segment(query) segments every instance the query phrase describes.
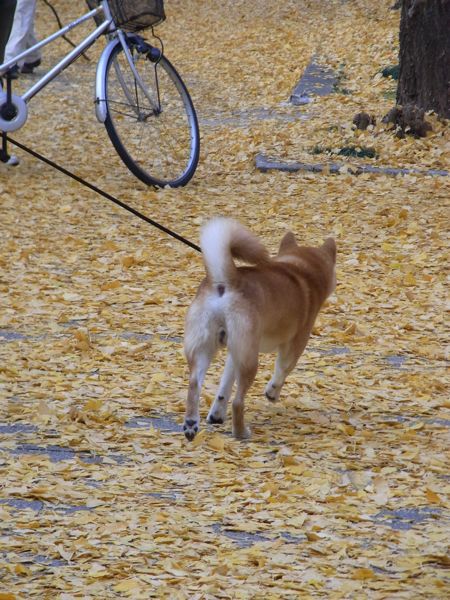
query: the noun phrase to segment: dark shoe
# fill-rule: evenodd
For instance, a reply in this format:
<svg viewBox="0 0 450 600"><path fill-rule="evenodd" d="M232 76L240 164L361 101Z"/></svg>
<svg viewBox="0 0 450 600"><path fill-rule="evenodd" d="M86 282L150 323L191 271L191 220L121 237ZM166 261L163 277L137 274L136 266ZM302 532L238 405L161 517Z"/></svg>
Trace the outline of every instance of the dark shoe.
<svg viewBox="0 0 450 600"><path fill-rule="evenodd" d="M16 166L20 164L20 161L17 156L13 155L10 155L6 153L2 150L0 150L0 162L2 162L10 166Z"/></svg>
<svg viewBox="0 0 450 600"><path fill-rule="evenodd" d="M18 79L19 75L19 69L18 65L14 65L14 66L10 68L8 72L4 73L3 77L6 81L8 74L11 80L15 80Z"/></svg>
<svg viewBox="0 0 450 600"><path fill-rule="evenodd" d="M36 67L40 66L41 62L41 58L29 63L25 62L21 67L20 72L26 74L32 74L33 72Z"/></svg>

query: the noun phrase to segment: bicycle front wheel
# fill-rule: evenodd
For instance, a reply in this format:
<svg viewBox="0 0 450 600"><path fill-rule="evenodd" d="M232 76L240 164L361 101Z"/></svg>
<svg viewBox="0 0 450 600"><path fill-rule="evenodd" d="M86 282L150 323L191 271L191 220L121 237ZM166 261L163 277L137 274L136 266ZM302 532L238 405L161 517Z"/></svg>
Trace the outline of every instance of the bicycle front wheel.
<svg viewBox="0 0 450 600"><path fill-rule="evenodd" d="M198 123L194 107L187 89L180 76L166 57L139 38L131 37L126 40L139 80L133 72L122 45L118 44L110 54L105 70L106 130L118 154L130 171L146 184L162 187L177 187L185 185L192 177L198 164L200 143Z"/></svg>

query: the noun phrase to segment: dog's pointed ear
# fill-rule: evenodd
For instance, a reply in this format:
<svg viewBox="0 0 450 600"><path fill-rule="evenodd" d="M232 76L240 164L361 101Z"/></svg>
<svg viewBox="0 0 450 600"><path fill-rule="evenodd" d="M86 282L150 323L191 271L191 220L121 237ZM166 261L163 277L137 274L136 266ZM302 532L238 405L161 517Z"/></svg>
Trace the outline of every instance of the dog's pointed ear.
<svg viewBox="0 0 450 600"><path fill-rule="evenodd" d="M324 242L322 246L329 254L332 258L335 263L336 260L336 256L337 252L336 243L334 239L332 238L327 238Z"/></svg>
<svg viewBox="0 0 450 600"><path fill-rule="evenodd" d="M280 243L279 250L279 254L282 254L288 252L290 248L295 247L297 247L297 245L295 237L293 233L289 231L283 237Z"/></svg>

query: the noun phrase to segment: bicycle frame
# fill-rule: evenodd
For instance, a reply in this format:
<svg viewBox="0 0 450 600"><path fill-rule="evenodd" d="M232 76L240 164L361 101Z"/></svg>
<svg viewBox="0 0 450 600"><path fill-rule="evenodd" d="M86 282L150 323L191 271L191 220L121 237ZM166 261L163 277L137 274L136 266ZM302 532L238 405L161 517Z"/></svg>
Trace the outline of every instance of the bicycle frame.
<svg viewBox="0 0 450 600"><path fill-rule="evenodd" d="M20 97L27 102L74 61L102 35L107 30L112 26L112 18L109 14L109 17L91 33L77 46ZM21 60L36 50L39 49L67 33L104 10L102 6L99 6L64 27L2 65L0 65L0 75L4 75L7 71Z"/></svg>
<svg viewBox="0 0 450 600"><path fill-rule="evenodd" d="M28 102L78 58L104 34L106 39L96 65L94 103L97 120L104 125L113 147L124 164L143 183L157 187L183 187L193 176L199 160L200 138L197 115L188 89L175 68L164 54L162 43L151 45L140 33L146 22L135 22L132 11L116 14L111 0L88 0L87 12L30 48L0 65L1 86L0 93L0 161L9 165L19 164L17 158L7 153L8 135L24 126L28 118ZM95 20L85 38L40 78L34 78L27 88L25 78L20 82L19 93L13 94L13 68L38 50L89 20ZM168 126L173 118L179 125L173 128ZM153 19L149 19L149 28Z"/></svg>
<svg viewBox="0 0 450 600"><path fill-rule="evenodd" d="M109 42L103 51L97 66L96 83L96 115L98 120L104 124L106 117L106 93L103 76L108 56L119 42L122 46L126 57L137 83L151 104L154 104L135 66L126 42L126 35L115 26L107 1L101 3L98 7L90 11L10 60L0 65L0 75L6 75L7 83L7 91L0 94L8 105L16 101L16 109L22 112L16 123L11 124L9 131L21 128L27 120L27 113L26 104L50 82L54 79L73 62L104 33L109 33L117 36ZM105 20L80 43L33 85L20 96L16 96L11 93L11 83L8 79L7 74L8 70L37 49L41 48L67 33L102 12ZM135 107L136 112L139 113L139 108Z"/></svg>

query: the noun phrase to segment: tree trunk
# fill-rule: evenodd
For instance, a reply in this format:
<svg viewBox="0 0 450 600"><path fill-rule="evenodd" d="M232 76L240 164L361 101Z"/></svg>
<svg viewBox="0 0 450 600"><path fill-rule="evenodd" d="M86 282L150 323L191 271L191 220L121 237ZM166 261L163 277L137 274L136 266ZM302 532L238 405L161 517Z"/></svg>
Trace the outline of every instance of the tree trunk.
<svg viewBox="0 0 450 600"><path fill-rule="evenodd" d="M410 104L425 110L432 110L442 117L450 118L450 0L403 0L400 27L400 59L399 78L397 92L397 104L404 106Z"/></svg>

